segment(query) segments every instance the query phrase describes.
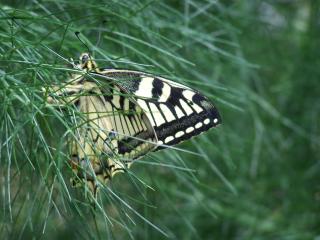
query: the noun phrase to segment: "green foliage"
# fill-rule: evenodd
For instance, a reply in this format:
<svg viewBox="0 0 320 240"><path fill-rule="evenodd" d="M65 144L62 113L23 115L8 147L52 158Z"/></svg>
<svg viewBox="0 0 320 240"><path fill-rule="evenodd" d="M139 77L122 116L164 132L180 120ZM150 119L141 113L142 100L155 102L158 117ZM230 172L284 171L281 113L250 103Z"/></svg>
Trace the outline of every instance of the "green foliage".
<svg viewBox="0 0 320 240"><path fill-rule="evenodd" d="M1 66L0 71L0 181L1 190L0 239L27 239L34 238L57 239L164 239L168 238L187 239L316 239L320 237L320 188L319 184L320 114L319 91L320 63L318 49L320 36L319 27L320 4L315 1L228 1L222 3L213 0L155 1L136 0L132 1L36 1L3 2L0 11ZM68 79L71 70L68 60L88 51L92 53L100 66L140 70L162 75L195 88L207 95L218 107L224 123L218 128L182 144L178 148L153 153L135 163L128 174L117 175L101 192L95 209L89 201L83 188L74 189L69 185L70 171L66 140L73 128L67 113L46 106L40 88ZM79 40L74 32L80 32Z"/></svg>

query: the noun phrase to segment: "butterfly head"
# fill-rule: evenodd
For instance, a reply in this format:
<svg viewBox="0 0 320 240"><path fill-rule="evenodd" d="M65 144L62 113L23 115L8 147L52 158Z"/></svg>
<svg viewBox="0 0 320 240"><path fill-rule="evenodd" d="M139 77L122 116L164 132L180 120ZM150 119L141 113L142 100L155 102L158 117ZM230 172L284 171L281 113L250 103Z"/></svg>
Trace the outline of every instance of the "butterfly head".
<svg viewBox="0 0 320 240"><path fill-rule="evenodd" d="M62 106L68 104L77 102L82 93L87 92L94 92L98 91L97 86L94 82L86 81L83 73L78 74L73 74L71 78L67 81L62 84L48 86L47 88L42 88L42 92L45 93L47 103L53 105L57 105ZM77 69L81 69L87 72L99 73L99 69L96 63L90 55L89 53L82 53L80 56L79 62L76 64L71 60L73 67Z"/></svg>
<svg viewBox="0 0 320 240"><path fill-rule="evenodd" d="M83 53L80 55L79 62L80 63L79 66L80 68L89 72L93 71L95 72L99 72L99 69L96 63L93 59L89 53Z"/></svg>

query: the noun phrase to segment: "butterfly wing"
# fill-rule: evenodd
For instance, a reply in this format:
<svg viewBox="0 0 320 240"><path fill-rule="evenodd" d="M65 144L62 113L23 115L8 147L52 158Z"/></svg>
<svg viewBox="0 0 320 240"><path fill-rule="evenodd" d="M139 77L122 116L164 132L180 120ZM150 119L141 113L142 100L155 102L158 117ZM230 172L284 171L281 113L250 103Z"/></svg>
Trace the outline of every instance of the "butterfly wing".
<svg viewBox="0 0 320 240"><path fill-rule="evenodd" d="M95 193L97 188L96 181L98 178L102 183L110 178L116 173L129 167L133 159L140 157L153 150L156 146L157 140L156 135L150 121L145 112L126 92L117 85L109 84L107 88L103 88L93 81L80 77L72 79L62 86L51 86L49 90L51 94L47 99L48 103L66 107L71 105L76 106L77 110L73 115L74 128L73 135L70 140L71 156L71 166L76 175L72 179L73 186L78 185L83 181L86 181L91 190Z"/></svg>
<svg viewBox="0 0 320 240"><path fill-rule="evenodd" d="M117 86L114 86L106 91L110 93L103 92L103 100L106 111L111 113L109 120L111 123L113 132L116 136L116 141L115 145L117 154L121 156L130 163L132 159L135 159L145 154L156 147L157 138L151 123L144 110L122 89Z"/></svg>
<svg viewBox="0 0 320 240"><path fill-rule="evenodd" d="M201 133L221 123L221 118L217 109L210 102L207 98L198 92L186 86L174 82L164 78L151 75L146 73L134 71L109 69L100 72L106 79L113 80L122 91L127 92L145 113L148 118L153 129L156 135L158 146L163 144L168 145L172 145L177 144Z"/></svg>
<svg viewBox="0 0 320 240"><path fill-rule="evenodd" d="M92 77L80 76L75 77L62 87L58 86L52 86L50 92L54 93L55 98L48 97L47 103L62 105L73 103L78 107L80 114L79 128L71 142L71 165L77 177L73 179L76 183L85 179L92 190L96 194L96 177L104 182L117 172L128 167L133 160L146 154L147 152L161 148L161 145L173 145L197 135L221 123L221 119L217 110L205 96L190 88L167 79L136 71L108 69L104 70L94 71ZM99 81L91 80L98 76L104 79L106 84L100 85Z"/></svg>

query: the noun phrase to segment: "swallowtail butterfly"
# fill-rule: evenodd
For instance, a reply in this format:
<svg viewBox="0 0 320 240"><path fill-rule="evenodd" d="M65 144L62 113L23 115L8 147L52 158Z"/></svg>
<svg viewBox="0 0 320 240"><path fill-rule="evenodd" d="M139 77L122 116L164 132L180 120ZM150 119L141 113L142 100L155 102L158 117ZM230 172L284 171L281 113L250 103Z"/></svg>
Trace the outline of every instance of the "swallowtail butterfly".
<svg viewBox="0 0 320 240"><path fill-rule="evenodd" d="M200 93L184 85L169 80L162 77L143 72L127 70L109 69L100 69L89 54L85 53L80 56L80 63L74 66L82 73L73 75L64 85L54 85L46 89L47 95L46 102L52 105L66 106L71 103L80 114L76 118L76 127L70 143L71 153L71 165L75 175L72 179L74 186L85 181L95 195L99 183L104 183L116 173L128 169L133 160L143 156L149 152L182 142L207 130L221 123L221 119L217 109L210 102L207 98Z"/></svg>

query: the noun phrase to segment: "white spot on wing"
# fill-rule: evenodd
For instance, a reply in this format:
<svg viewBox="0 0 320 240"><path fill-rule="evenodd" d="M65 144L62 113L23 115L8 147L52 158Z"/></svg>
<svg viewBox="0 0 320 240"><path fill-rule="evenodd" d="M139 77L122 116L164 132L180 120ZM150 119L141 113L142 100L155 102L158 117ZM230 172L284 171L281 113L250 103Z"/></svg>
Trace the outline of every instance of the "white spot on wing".
<svg viewBox="0 0 320 240"><path fill-rule="evenodd" d="M160 112L160 111L154 103L149 103L150 108L151 110L151 114L153 115L157 126L161 126L164 122L165 124L165 119L163 118L161 113Z"/></svg>
<svg viewBox="0 0 320 240"><path fill-rule="evenodd" d="M180 99L180 103L182 107L185 111L187 114L187 115L191 115L193 112L193 111L189 106L184 100Z"/></svg>
<svg viewBox="0 0 320 240"><path fill-rule="evenodd" d="M189 127L186 129L186 133L190 133L195 130L194 129L193 127Z"/></svg>
<svg viewBox="0 0 320 240"><path fill-rule="evenodd" d="M205 123L203 124L207 124L206 125L210 123L210 119L208 118L203 121Z"/></svg>
<svg viewBox="0 0 320 240"><path fill-rule="evenodd" d="M180 131L176 133L175 136L177 138L178 138L184 135L184 132L182 131Z"/></svg>
<svg viewBox="0 0 320 240"><path fill-rule="evenodd" d="M195 127L196 129L201 128L203 124L200 122L196 124Z"/></svg>
<svg viewBox="0 0 320 240"><path fill-rule="evenodd" d="M162 142L161 140L157 142L158 145L162 145L163 144L163 140Z"/></svg>
<svg viewBox="0 0 320 240"><path fill-rule="evenodd" d="M142 97L149 98L153 97L152 96L153 82L154 78L152 77L145 76L141 78L141 81L140 81L138 90L135 93L135 95Z"/></svg>
<svg viewBox="0 0 320 240"><path fill-rule="evenodd" d="M172 142L170 141L174 140L174 137L172 136L168 136L165 140L164 142L167 143Z"/></svg>
<svg viewBox="0 0 320 240"><path fill-rule="evenodd" d="M164 104L160 104L160 107L168 123L169 122L175 120L175 118L173 114L168 107Z"/></svg>
<svg viewBox="0 0 320 240"><path fill-rule="evenodd" d="M218 121L218 119L216 118L212 121L215 123L219 122Z"/></svg>

